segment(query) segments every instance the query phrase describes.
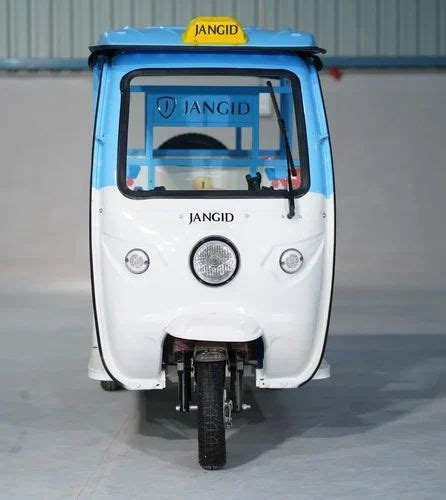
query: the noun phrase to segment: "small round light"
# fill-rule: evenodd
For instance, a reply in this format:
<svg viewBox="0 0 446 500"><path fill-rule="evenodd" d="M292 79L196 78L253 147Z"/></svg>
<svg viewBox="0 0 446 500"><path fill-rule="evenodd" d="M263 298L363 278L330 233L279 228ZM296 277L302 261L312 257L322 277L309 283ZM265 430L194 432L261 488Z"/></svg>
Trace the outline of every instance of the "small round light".
<svg viewBox="0 0 446 500"><path fill-rule="evenodd" d="M125 264L129 271L135 274L139 274L143 273L149 268L150 260L146 252L140 249L131 249L127 254L125 258Z"/></svg>
<svg viewBox="0 0 446 500"><path fill-rule="evenodd" d="M291 248L284 251L281 255L279 260L280 266L283 271L288 274L293 274L297 272L301 267L303 263L303 257L301 253L296 249Z"/></svg>
<svg viewBox="0 0 446 500"><path fill-rule="evenodd" d="M227 239L220 237L212 237L201 241L193 249L191 255L191 268L196 278L203 283L209 285L214 286L223 285L232 279L235 275L238 269L239 261L238 253L234 245Z"/></svg>

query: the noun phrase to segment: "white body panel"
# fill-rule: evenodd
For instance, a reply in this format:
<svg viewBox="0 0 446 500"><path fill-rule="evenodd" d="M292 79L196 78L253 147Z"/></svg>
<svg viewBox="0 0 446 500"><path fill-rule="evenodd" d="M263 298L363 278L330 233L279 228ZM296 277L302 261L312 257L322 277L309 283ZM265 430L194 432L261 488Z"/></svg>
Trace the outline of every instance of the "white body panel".
<svg viewBox="0 0 446 500"><path fill-rule="evenodd" d="M262 387L297 387L314 376L322 357L330 306L333 270L334 238L334 200L311 192L296 201L296 217L290 220L286 218L288 203L286 199L156 199L135 200L124 197L115 186L92 190L92 252L95 304L102 358L109 373L129 389L152 389L165 387L165 375L161 367L163 341L167 333L180 337L204 340L248 341L262 336L265 349L263 370L257 370L257 386ZM240 255L240 268L236 277L226 285L211 288L199 282L192 274L189 263L190 253L197 241L212 235L227 237L237 248ZM143 248L150 256L150 268L141 275L130 274L125 265L124 257L131 248ZM304 255L304 265L295 275L284 274L279 265L279 256L286 248L297 248ZM234 214L234 222L189 222L190 212L229 212Z"/></svg>

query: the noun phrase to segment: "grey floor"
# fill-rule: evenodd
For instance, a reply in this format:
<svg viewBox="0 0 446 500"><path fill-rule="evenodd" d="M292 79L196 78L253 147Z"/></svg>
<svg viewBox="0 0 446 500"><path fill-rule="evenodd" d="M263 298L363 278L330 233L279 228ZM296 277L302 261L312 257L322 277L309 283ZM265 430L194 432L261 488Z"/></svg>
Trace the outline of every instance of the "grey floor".
<svg viewBox="0 0 446 500"><path fill-rule="evenodd" d="M331 380L310 383L298 390L260 391L248 388L247 399L254 409L235 418L234 427L228 434L228 466L224 471L206 472L197 467L195 415L183 416L174 412L175 388L147 393L105 393L85 376L89 344L90 304L87 293L43 294L10 293L0 295L1 329L0 377L3 382L0 394L0 498L169 498L282 498L331 498L439 499L446 497L446 323L443 316L446 295L438 293L409 293L356 290L337 290L331 334L326 354L334 369Z"/></svg>

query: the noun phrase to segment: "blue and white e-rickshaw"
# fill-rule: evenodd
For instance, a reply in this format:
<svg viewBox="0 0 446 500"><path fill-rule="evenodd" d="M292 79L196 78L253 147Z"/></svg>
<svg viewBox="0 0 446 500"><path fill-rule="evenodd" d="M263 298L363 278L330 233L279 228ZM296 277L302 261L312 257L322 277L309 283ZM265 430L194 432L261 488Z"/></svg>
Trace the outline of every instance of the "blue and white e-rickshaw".
<svg viewBox="0 0 446 500"><path fill-rule="evenodd" d="M243 377L253 375L258 388L297 388L312 379L329 377L329 366L323 361L330 311L334 271L335 213L331 151L318 72L321 65L313 35L288 29L278 32L255 28L244 28L233 18L194 18L187 27L168 26L139 29L127 28L103 33L90 58L94 81L95 115L91 185L91 271L94 308L94 333L88 376L101 381L103 389L153 390L166 388L166 379L178 383L178 411L198 410L199 463L206 469L218 469L226 463L225 428L231 425L232 414L250 407L243 397Z"/></svg>

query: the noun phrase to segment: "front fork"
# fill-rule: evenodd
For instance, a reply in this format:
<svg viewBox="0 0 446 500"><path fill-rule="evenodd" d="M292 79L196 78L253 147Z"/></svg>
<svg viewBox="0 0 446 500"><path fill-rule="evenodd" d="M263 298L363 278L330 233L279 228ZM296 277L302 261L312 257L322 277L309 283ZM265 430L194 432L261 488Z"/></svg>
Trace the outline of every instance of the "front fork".
<svg viewBox="0 0 446 500"><path fill-rule="evenodd" d="M178 352L176 355L177 361L178 383L178 397L179 403L178 408L180 412L189 412L190 408L190 402L192 398L191 382L192 362L192 353L188 352Z"/></svg>
<svg viewBox="0 0 446 500"><path fill-rule="evenodd" d="M190 404L192 399L192 379L193 363L200 362L223 361L227 361L230 377L230 390L228 395L225 389L225 400L224 404L225 418L228 427L230 426L232 410L237 413L249 408L249 405L244 404L244 386L243 382L244 366L248 348L246 343L232 343L226 344L210 342L197 342L187 341L180 339L175 339L174 348L175 357L177 365L178 381L178 401L177 410L184 413L196 409L196 406Z"/></svg>
<svg viewBox="0 0 446 500"><path fill-rule="evenodd" d="M230 388L230 396L233 402L233 410L237 413L242 411L244 389L243 382L244 364L246 352L237 350L235 351L231 351L229 355Z"/></svg>

